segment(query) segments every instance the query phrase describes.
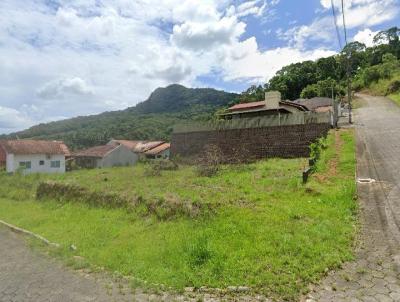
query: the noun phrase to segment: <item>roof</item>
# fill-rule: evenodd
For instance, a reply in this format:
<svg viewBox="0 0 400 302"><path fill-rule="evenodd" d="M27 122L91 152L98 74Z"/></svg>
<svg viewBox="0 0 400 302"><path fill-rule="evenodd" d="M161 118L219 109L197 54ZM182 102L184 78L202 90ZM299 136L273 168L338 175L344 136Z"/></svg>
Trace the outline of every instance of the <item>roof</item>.
<svg viewBox="0 0 400 302"><path fill-rule="evenodd" d="M0 144L7 153L12 154L27 155L38 154L61 155L70 155L70 152L67 146L61 141L32 140L20 139L22 140L6 140L0 141Z"/></svg>
<svg viewBox="0 0 400 302"><path fill-rule="evenodd" d="M118 147L119 146L111 145L103 145L101 146L97 146L93 147L83 150L78 151L73 154L73 156L78 157L91 157L102 158L108 154L110 152Z"/></svg>
<svg viewBox="0 0 400 302"><path fill-rule="evenodd" d="M247 109L254 109L259 107L263 107L266 105L265 101L258 101L260 102L255 102L243 103L237 104L227 109L230 111L242 110Z"/></svg>
<svg viewBox="0 0 400 302"><path fill-rule="evenodd" d="M332 100L331 98L323 97L313 97L315 98L307 99L298 99L292 102L306 106L309 110L315 110L318 108L323 107L332 106Z"/></svg>
<svg viewBox="0 0 400 302"><path fill-rule="evenodd" d="M164 143L160 145L159 145L156 147L149 150L145 152L148 155L156 155L164 151L169 149L170 147L170 143Z"/></svg>
<svg viewBox="0 0 400 302"><path fill-rule="evenodd" d="M243 103L237 104L227 109L231 112L227 114L231 114L248 112L269 111L269 110L280 111L285 111L289 112L284 107L272 108L267 108L266 106L266 102L264 101L261 101L257 102ZM279 104L281 106L288 106L296 108L302 111L308 111L308 108L302 104L291 102L293 101L280 101Z"/></svg>
<svg viewBox="0 0 400 302"><path fill-rule="evenodd" d="M114 143L121 144L127 147L136 153L143 153L160 145L166 143L163 141L141 141L121 140L112 140L111 143Z"/></svg>

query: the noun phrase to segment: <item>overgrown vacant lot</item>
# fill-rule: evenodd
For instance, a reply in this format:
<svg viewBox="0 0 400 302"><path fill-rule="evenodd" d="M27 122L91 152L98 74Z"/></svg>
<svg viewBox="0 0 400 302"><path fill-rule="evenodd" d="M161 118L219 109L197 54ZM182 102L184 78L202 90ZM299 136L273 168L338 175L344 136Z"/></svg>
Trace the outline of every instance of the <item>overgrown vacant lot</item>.
<svg viewBox="0 0 400 302"><path fill-rule="evenodd" d="M225 287L235 285L244 285L278 299L296 299L309 283L316 281L329 269L337 267L343 262L352 258L352 247L356 221L356 209L354 175L355 162L353 133L349 131L331 132L328 138L328 148L322 153L317 172L306 186L301 184L301 173L306 164L306 159L270 159L247 165L225 166L215 177L198 177L193 167L185 166L175 171L162 171L161 176L147 176L148 167L143 164L134 167L103 170L78 171L60 176L0 176L0 218L9 222L38 233L62 245L60 254L67 259L74 255L81 255L91 264L145 280L151 284L160 283L178 289L189 286ZM165 203L178 203L207 204L197 215L159 216L143 211L140 202L129 208L109 208L90 205L78 201L54 200L36 200L36 190L39 183L46 180L79 185L96 192L115 193L144 203L160 199ZM69 248L72 244L78 248L75 252Z"/></svg>

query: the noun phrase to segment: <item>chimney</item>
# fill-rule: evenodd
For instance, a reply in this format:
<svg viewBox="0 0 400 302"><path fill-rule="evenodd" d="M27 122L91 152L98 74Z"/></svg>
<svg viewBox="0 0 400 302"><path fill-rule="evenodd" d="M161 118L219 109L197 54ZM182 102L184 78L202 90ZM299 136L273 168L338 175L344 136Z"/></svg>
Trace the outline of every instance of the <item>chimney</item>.
<svg viewBox="0 0 400 302"><path fill-rule="evenodd" d="M279 107L279 103L281 100L281 93L278 91L270 91L265 93L265 98L266 108L269 109L278 109Z"/></svg>

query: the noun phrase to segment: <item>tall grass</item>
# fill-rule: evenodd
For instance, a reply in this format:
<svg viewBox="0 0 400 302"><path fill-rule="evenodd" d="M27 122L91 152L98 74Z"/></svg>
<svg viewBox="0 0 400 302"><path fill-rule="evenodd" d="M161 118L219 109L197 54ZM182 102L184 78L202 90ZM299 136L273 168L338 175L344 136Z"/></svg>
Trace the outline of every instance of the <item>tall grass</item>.
<svg viewBox="0 0 400 302"><path fill-rule="evenodd" d="M180 289L186 286L226 287L233 285L245 285L279 299L295 300L310 282L315 282L324 275L326 270L337 267L344 261L352 259L352 247L356 218L354 174L355 159L353 133L348 131L339 133L343 143L339 151L337 174L329 175L327 165L334 155L335 137L331 134L327 139L328 148L321 153L319 171L325 178L314 178L304 187L301 182L301 173L306 163L306 159L270 159L247 165L225 166L214 177L199 177L193 167L182 167L176 171L163 171L161 176L144 177L145 165L132 168L119 168L104 170L80 171L58 176L41 176L13 177L2 175L0 179L5 186L0 187L0 218L40 234L62 245L60 254L68 259L75 254L82 256L91 264L124 274L134 276L152 283L160 283ZM77 203L59 202L49 200L37 201L33 198L36 185L41 181L49 179L60 182L78 184L96 191L114 192L125 195L136 194L148 199L167 196L181 202L188 201L218 204L217 211L213 215L191 218L183 216L162 222L153 215L144 217L124 209L110 209ZM68 248L72 244L78 248L75 252Z"/></svg>

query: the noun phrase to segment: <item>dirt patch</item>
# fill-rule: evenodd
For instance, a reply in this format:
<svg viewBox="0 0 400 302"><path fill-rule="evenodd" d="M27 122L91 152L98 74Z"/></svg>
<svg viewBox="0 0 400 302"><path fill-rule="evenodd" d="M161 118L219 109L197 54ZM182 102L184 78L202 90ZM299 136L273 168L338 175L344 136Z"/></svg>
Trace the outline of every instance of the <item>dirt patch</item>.
<svg viewBox="0 0 400 302"><path fill-rule="evenodd" d="M343 145L343 141L340 135L340 133L344 130L337 130L335 131L334 140L334 146L335 152L333 157L329 160L328 165L328 169L322 173L317 173L316 172L315 177L319 182L323 182L326 181L330 178L337 175L337 169L339 161L340 153Z"/></svg>

